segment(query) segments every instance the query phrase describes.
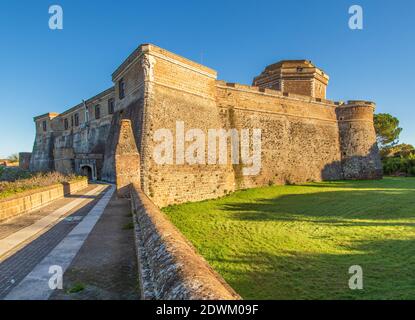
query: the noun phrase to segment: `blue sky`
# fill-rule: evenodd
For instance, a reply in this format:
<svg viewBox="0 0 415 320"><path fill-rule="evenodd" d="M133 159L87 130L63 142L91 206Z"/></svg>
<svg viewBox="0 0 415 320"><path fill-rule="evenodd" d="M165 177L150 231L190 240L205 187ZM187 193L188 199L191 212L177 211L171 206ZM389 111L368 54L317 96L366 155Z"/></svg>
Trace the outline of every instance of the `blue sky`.
<svg viewBox="0 0 415 320"><path fill-rule="evenodd" d="M398 117L404 130L400 141L415 144L415 105L413 96L415 92L415 1L350 0L236 1L232 0L210 1L104 1L58 0L54 2L39 0L0 1L0 93L0 158L19 151L31 151L34 138L33 116L52 111L61 112L111 86L111 73L140 43L152 43L216 69L223 80L251 84L252 78L260 73L265 66L282 59L309 59L322 68L331 76L327 97L334 100L363 99L377 101L377 112L388 112ZM364 12L364 30L353 31L348 28L348 8L354 4L362 5ZM54 32L48 28L49 8L52 4L62 5L64 12L64 30Z"/></svg>

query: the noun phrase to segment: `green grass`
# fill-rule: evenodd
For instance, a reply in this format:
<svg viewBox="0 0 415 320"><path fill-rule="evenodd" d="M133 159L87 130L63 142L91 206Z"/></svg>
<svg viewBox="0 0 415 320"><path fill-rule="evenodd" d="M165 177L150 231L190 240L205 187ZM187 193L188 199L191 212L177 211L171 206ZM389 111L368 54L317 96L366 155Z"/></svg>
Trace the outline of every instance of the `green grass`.
<svg viewBox="0 0 415 320"><path fill-rule="evenodd" d="M381 181L365 181L312 183L299 186L276 186L240 191L220 199L167 207L163 209L172 221L195 246L208 261L243 298L248 299L415 299L415 178L386 178ZM359 265L363 268L364 290L350 290L348 286L350 275L347 270L353 265Z"/></svg>
<svg viewBox="0 0 415 320"><path fill-rule="evenodd" d="M72 294L81 292L81 291L85 290L85 285L82 283L77 283L75 284L68 290L67 291L68 294Z"/></svg>

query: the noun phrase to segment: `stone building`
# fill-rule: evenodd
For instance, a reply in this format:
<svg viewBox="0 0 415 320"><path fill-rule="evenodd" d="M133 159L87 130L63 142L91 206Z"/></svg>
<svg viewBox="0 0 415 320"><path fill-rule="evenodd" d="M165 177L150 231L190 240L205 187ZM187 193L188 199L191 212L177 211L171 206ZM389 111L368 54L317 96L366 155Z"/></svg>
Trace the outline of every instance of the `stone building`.
<svg viewBox="0 0 415 320"><path fill-rule="evenodd" d="M72 172L86 174L93 180L97 179L113 182L117 181L117 151L122 137L121 128L122 120L130 120L140 164L131 164L132 170L139 170L139 181L144 192L159 206L218 197L238 189L274 184L299 183L311 181L350 179L381 179L382 172L373 123L374 103L358 100L345 103L326 100L326 89L329 79L328 75L307 60L293 60L283 61L269 66L253 80L253 86L244 85L217 80L217 71L150 44L145 44L138 47L115 71L112 76L114 86L68 110L61 114L51 113L35 117L36 135L30 166L33 171L55 170L67 173ZM155 133L160 129L167 129L179 135L178 121L187 129L196 129L208 134L210 129L261 129L261 168L257 175L242 175L242 166L231 162L207 164L173 163L160 164L152 157L159 142L155 138ZM175 160L181 157L175 145ZM186 140L184 149L193 142Z"/></svg>

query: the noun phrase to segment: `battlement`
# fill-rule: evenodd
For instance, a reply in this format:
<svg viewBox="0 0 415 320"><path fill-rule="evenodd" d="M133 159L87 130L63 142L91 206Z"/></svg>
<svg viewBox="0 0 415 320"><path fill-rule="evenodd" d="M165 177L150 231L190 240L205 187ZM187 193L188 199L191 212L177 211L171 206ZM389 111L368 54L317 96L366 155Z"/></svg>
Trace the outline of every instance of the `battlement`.
<svg viewBox="0 0 415 320"><path fill-rule="evenodd" d="M350 122L363 121L373 123L373 116L376 105L374 102L361 100L351 100L340 106L336 109L337 117L339 122Z"/></svg>
<svg viewBox="0 0 415 320"><path fill-rule="evenodd" d="M326 105L335 107L343 104L343 102L339 101L334 101L310 96L302 94L298 94L290 92L285 92L272 88L267 88L256 86L252 86L236 83L232 83L221 80L216 80L216 86L224 88L229 88L241 91L252 92L260 94L279 97L313 103L318 103Z"/></svg>
<svg viewBox="0 0 415 320"><path fill-rule="evenodd" d="M372 102L373 101L357 100L348 100L347 103L342 106L345 107L370 107L374 109L376 108L376 103Z"/></svg>

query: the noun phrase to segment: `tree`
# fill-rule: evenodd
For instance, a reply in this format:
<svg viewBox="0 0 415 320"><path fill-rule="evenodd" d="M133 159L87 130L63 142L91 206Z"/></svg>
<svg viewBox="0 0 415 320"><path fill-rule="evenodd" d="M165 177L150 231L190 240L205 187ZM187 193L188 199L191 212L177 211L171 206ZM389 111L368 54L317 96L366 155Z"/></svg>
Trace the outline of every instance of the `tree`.
<svg viewBox="0 0 415 320"><path fill-rule="evenodd" d="M8 159L10 162L14 163L19 162L19 155L17 154L13 154L9 156Z"/></svg>
<svg viewBox="0 0 415 320"><path fill-rule="evenodd" d="M381 150L381 154L382 158L389 157L398 157L407 158L411 155L414 154L415 156L415 149L413 145L403 143L394 146L386 147Z"/></svg>
<svg viewBox="0 0 415 320"><path fill-rule="evenodd" d="M391 115L386 113L381 113L379 114L375 114L374 118L374 122L377 138L378 145L382 149L390 147L396 145L399 141L399 136L403 129L399 127L399 120Z"/></svg>

